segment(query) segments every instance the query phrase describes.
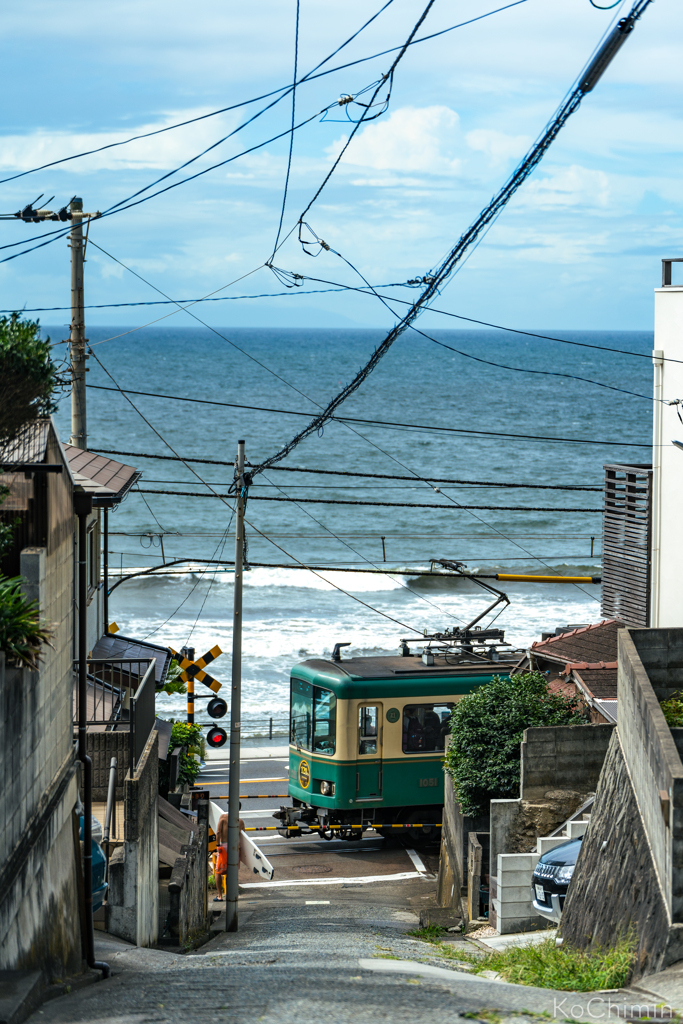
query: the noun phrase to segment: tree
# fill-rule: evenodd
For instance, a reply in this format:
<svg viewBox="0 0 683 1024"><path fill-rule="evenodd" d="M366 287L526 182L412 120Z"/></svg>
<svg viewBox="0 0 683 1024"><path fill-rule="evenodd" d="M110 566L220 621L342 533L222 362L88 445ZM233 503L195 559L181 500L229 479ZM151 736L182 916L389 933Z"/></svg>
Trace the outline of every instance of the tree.
<svg viewBox="0 0 683 1024"><path fill-rule="evenodd" d="M451 742L445 758L445 770L452 776L457 797L464 815L471 816L486 813L490 799L517 797L519 793L520 773L520 748L524 729L529 727L580 724L585 721L578 698L549 692L546 678L541 672L533 671L502 678L497 676L461 699L451 713Z"/></svg>
<svg viewBox="0 0 683 1024"><path fill-rule="evenodd" d="M23 579L19 577L12 579L0 577L0 651L4 652L9 662L20 667L37 669L43 644L49 644L52 632L45 623L41 621L37 604L25 597L21 589Z"/></svg>
<svg viewBox="0 0 683 1024"><path fill-rule="evenodd" d="M41 416L49 415L57 408L53 401L53 393L62 382L51 356L50 338L41 339L39 322L21 318L17 312L0 318L0 442L14 438L23 426Z"/></svg>

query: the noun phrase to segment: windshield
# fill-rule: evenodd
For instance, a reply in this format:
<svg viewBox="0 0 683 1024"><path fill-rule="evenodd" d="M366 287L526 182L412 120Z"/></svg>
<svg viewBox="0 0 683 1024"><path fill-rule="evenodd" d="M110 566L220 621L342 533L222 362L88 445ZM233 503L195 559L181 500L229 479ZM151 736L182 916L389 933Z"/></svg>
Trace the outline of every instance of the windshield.
<svg viewBox="0 0 683 1024"><path fill-rule="evenodd" d="M329 755L335 754L336 732L336 697L330 690L316 686L298 679L291 678L290 742L306 750Z"/></svg>

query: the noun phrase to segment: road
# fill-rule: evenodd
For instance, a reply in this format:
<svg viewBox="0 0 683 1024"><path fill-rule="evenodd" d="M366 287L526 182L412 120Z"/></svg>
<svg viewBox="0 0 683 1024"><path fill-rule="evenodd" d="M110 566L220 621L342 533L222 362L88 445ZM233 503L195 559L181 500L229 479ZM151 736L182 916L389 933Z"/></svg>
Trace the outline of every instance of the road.
<svg viewBox="0 0 683 1024"><path fill-rule="evenodd" d="M294 885L318 886L323 882L342 885L352 880L369 886L383 879L401 881L419 878L434 873L438 866L438 847L419 851L385 840L371 831L357 842L320 840L315 834L296 838L283 838L274 830L280 822L271 815L283 804L292 805L287 795L288 755L266 758L249 756L252 752L246 747L241 767L240 793L246 796L283 794L271 799L243 799L240 813L247 829L270 829L270 831L248 831L251 838L258 844L275 868L275 874L272 882L250 877L242 867L240 874L240 884L246 891L253 888L288 888ZM215 758L208 762L196 785L208 787L212 799L227 811L228 761Z"/></svg>
<svg viewBox="0 0 683 1024"><path fill-rule="evenodd" d="M30 1017L31 1024L189 1024L194 1022L288 1024L376 1024L383 1021L393 1024L472 1024L547 1024L548 1016L563 1019L591 1019L587 1009L591 994L569 994L512 985L466 974L432 947L409 933L418 926L420 910L434 905L437 850L414 852L370 834L357 842L326 842L312 836L294 840L256 832L277 873L271 883L242 877L238 933L221 931L224 915L216 920L214 937L204 946L190 954L138 948L97 932L96 955L110 964L112 977L50 1002ZM282 780L286 774L286 760L268 759L242 762L243 793L286 792L285 782L253 780ZM242 807L246 823L269 825L280 799L256 801L258 808ZM221 795L227 766L213 760L200 779ZM598 1018L608 996L597 996L590 1009ZM453 935L453 940L474 949L463 937Z"/></svg>

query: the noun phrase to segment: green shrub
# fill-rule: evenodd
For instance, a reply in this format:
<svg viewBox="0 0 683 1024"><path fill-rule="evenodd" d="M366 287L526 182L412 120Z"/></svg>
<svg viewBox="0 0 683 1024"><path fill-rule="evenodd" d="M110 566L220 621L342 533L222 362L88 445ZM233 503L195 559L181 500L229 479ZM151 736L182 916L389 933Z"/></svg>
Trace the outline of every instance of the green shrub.
<svg viewBox="0 0 683 1024"><path fill-rule="evenodd" d="M182 747L179 759L178 784L193 786L202 768L193 755L205 756L205 742L200 725L170 720L173 724L169 746L169 755L177 747ZM170 755L165 761L159 760L159 789L162 795L168 793L170 781Z"/></svg>
<svg viewBox="0 0 683 1024"><path fill-rule="evenodd" d="M586 720L580 711L581 701L577 698L549 692L546 677L540 672L530 671L503 678L497 676L460 700L451 713L451 742L445 758L445 769L453 778L454 788L463 813L470 816L486 813L490 799L517 797L519 793L520 767L520 746L527 727L578 724Z"/></svg>
<svg viewBox="0 0 683 1024"><path fill-rule="evenodd" d="M54 392L62 383L57 366L52 360L50 338L40 338L39 322L20 318L20 313L13 313L9 316L0 317L0 441L13 438L24 424L55 411Z"/></svg>
<svg viewBox="0 0 683 1024"><path fill-rule="evenodd" d="M186 693L187 689L186 685L179 677L183 671L177 661L173 659L170 664L166 677L166 681L160 691L170 695L180 694L181 695Z"/></svg>
<svg viewBox="0 0 683 1024"><path fill-rule="evenodd" d="M41 655L42 645L50 642L51 632L41 620L36 602L27 599L20 589L23 582L22 577L10 578L0 577L0 650L4 652L9 662L16 665L36 669Z"/></svg>
<svg viewBox="0 0 683 1024"><path fill-rule="evenodd" d="M679 727L683 726L683 695L680 691L675 693L667 700L660 702L661 709L667 722L670 727Z"/></svg>

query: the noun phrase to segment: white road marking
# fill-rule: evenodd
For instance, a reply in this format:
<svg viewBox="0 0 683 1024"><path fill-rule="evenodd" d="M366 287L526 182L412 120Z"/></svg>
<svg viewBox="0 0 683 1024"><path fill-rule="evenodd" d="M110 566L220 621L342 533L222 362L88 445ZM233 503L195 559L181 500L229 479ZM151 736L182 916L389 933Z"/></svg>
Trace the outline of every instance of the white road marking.
<svg viewBox="0 0 683 1024"><path fill-rule="evenodd" d="M304 905L329 905L331 901L329 900L306 900Z"/></svg>
<svg viewBox="0 0 683 1024"><path fill-rule="evenodd" d="M246 883L240 883L240 889L253 888L323 885L348 884L364 884L388 881L396 881L427 877L419 872L402 872L394 874L366 876L360 876L314 879L302 880L285 880L272 882Z"/></svg>
<svg viewBox="0 0 683 1024"><path fill-rule="evenodd" d="M416 851L410 848L406 848L406 852L410 858L418 872L425 874L427 873L427 869L422 860Z"/></svg>

